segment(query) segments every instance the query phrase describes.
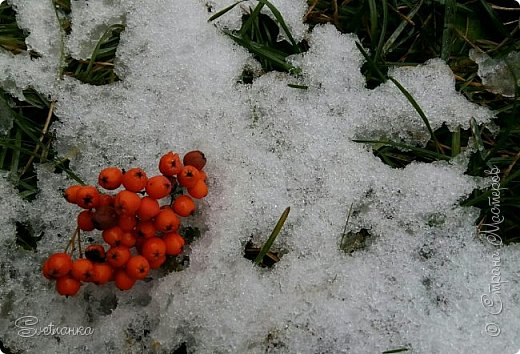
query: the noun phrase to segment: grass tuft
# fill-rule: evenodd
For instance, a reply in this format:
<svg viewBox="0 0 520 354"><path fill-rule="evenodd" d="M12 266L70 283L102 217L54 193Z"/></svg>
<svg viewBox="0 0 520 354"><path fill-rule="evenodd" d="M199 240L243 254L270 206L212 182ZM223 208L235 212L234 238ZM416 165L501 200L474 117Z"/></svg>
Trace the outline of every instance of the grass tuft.
<svg viewBox="0 0 520 354"><path fill-rule="evenodd" d="M249 12L242 16L242 27L237 31L231 31L224 29L223 32L231 38L234 42L248 50L260 63L264 72L272 71L274 70L297 75L301 73L301 69L294 66L287 61L287 57L291 55L303 52L308 48L304 41L297 43L294 39L279 10L267 0L259 0L257 5L253 8L249 8ZM241 0L219 11L210 17L209 21L213 21L224 15L241 2ZM242 82L247 83L251 83L253 78L250 72L245 71L243 75ZM263 12L264 6L268 8L275 20ZM282 30L287 40L278 40L279 35ZM289 85L290 87L301 88L306 88L300 85Z"/></svg>

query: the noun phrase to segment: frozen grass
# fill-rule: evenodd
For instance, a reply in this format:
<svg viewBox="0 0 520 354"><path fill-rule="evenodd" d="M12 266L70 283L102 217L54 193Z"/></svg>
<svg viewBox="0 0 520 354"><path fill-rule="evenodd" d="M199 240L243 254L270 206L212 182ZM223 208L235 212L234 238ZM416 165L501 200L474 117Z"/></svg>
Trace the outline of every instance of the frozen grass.
<svg viewBox="0 0 520 354"><path fill-rule="evenodd" d="M506 242L518 241L518 234L520 197L518 182L520 175L517 162L519 157L518 87L514 98L507 98L489 93L476 75L476 67L468 58L468 48L478 48L498 57L518 48L518 22L510 24L506 15L484 1L460 3L446 1L444 7L435 2L421 1L411 7L407 2L345 1L309 1L307 20L311 25L331 21L339 30L358 34L361 45L371 50L365 52L367 63L363 70L369 87L376 87L390 78L401 90L429 130L431 138L423 147L400 141L378 140L357 140L371 145L375 155L393 168L402 168L413 161L428 162L453 159L471 142L476 142L476 152L472 155L467 174L485 177L484 170L496 164L504 173L501 187L507 188L502 200L505 220L504 237ZM37 192L34 163L51 162L74 178L74 172L67 167L68 156L58 156L53 152L52 137L48 133L48 127L56 119L53 114L54 104L34 91L24 92L25 102L20 101L5 92L1 92L0 111L13 126L8 135L1 138L0 160L2 169L8 171L11 180L23 198L30 200ZM494 134L473 124L471 129L458 129L451 131L444 127L434 131L430 126L428 118L406 88L388 74L388 67L398 65L414 65L435 57L441 57L449 63L457 78L457 88L471 101L493 109L498 113L498 134ZM243 75L242 82L246 83L270 70L284 70L295 74L295 68L286 58L302 49L288 33L281 20L275 15L281 30L285 31L291 50L280 51L273 30L273 19L262 18L258 9L266 5L268 1L261 1L245 20L240 30L227 32L236 42L253 52L261 64L262 72L247 78ZM124 24L115 24L108 28L100 38L88 59L64 58L63 73L95 86L118 81L113 69L119 36L124 29ZM0 46L16 55L27 51L23 33L15 25L14 13L4 2L0 7ZM491 214L488 198L491 192L476 190L463 204L481 207L480 223L485 223ZM60 6L57 13L64 32L68 32L70 3L54 1ZM477 26L490 20L495 24L494 29ZM406 348L390 349L386 352L403 352ZM38 243L25 242L28 248ZM307 88L295 84L294 88Z"/></svg>

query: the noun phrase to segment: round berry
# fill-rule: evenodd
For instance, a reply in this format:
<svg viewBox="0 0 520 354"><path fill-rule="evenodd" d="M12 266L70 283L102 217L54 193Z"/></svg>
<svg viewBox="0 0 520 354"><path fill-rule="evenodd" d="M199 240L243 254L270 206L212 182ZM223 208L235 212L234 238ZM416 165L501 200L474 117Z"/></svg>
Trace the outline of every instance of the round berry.
<svg viewBox="0 0 520 354"><path fill-rule="evenodd" d="M160 199L165 197L169 195L172 189L172 184L168 178L162 175L151 177L148 181L146 185L146 192L148 196L154 199Z"/></svg>
<svg viewBox="0 0 520 354"><path fill-rule="evenodd" d="M67 275L66 276L60 277L56 282L56 289L59 294L65 296L72 296L76 295L79 290L81 285L80 281L79 281L71 276Z"/></svg>
<svg viewBox="0 0 520 354"><path fill-rule="evenodd" d="M206 159L204 155L201 151L195 150L196 151L191 151L186 154L185 155L183 159L183 164L186 166L190 165L198 169L198 170L202 170L206 163Z"/></svg>
<svg viewBox="0 0 520 354"><path fill-rule="evenodd" d="M75 204L77 203L77 192L81 189L82 185L75 185L71 186L66 189L65 190L63 194L65 199L70 203Z"/></svg>
<svg viewBox="0 0 520 354"><path fill-rule="evenodd" d="M155 197L146 196L141 199L141 204L140 202L139 208L136 213L141 221L146 221L151 219L157 215L160 211L160 207L158 202ZM150 182L151 178L149 181Z"/></svg>
<svg viewBox="0 0 520 354"><path fill-rule="evenodd" d="M179 184L187 188L189 188L193 186L199 178L199 170L193 166L189 165L188 166L184 166L180 173L179 173L177 177Z"/></svg>
<svg viewBox="0 0 520 354"><path fill-rule="evenodd" d="M50 278L56 279L67 275L72 268L73 263L71 258L69 254L63 253L55 253L48 258L46 262L47 264L45 267L46 273Z"/></svg>
<svg viewBox="0 0 520 354"><path fill-rule="evenodd" d="M203 180L199 179L201 180L196 181L196 182L192 187L187 189L188 193L194 198L199 199L206 197L208 193L208 188L206 184Z"/></svg>
<svg viewBox="0 0 520 354"><path fill-rule="evenodd" d="M126 272L130 277L134 279L141 280L145 278L149 273L150 267L148 260L144 257L140 255L136 255L131 257L128 261L126 265Z"/></svg>
<svg viewBox="0 0 520 354"><path fill-rule="evenodd" d="M94 276L93 263L89 260L85 258L79 258L73 262L71 273L72 277L80 281L87 282L92 281Z"/></svg>
<svg viewBox="0 0 520 354"><path fill-rule="evenodd" d="M134 215L139 208L141 202L141 198L134 192L128 190L124 190L119 192L116 196L114 204L116 210L120 215L124 214L129 215Z"/></svg>
<svg viewBox="0 0 520 354"><path fill-rule="evenodd" d="M161 258L165 256L166 252L166 247L165 242L161 239L157 237L153 237L146 240L143 245L141 251L141 255L143 256L150 262L156 261Z"/></svg>
<svg viewBox="0 0 520 354"><path fill-rule="evenodd" d="M105 261L105 257L106 255L105 250L103 246L99 244L90 244L85 250L85 257L89 260L95 263L101 263Z"/></svg>
<svg viewBox="0 0 520 354"><path fill-rule="evenodd" d="M80 229L84 231L91 231L95 228L93 220L94 213L90 210L84 210L78 214L77 220L77 224Z"/></svg>
<svg viewBox="0 0 520 354"><path fill-rule="evenodd" d="M102 187L108 190L112 190L116 189L121 185L123 178L123 173L120 168L114 167L107 167L101 171L98 177L98 184Z"/></svg>
<svg viewBox="0 0 520 354"><path fill-rule="evenodd" d="M129 191L134 192L138 192L142 191L145 187L147 182L147 176L144 170L140 168L132 168L124 173L122 181L123 186Z"/></svg>
<svg viewBox="0 0 520 354"><path fill-rule="evenodd" d="M114 206L100 206L95 209L92 220L95 228L98 230L104 230L108 228L112 227L118 224L118 219L119 217Z"/></svg>
<svg viewBox="0 0 520 354"><path fill-rule="evenodd" d="M136 281L137 280L132 278L123 270L117 270L114 275L114 277L115 285L121 290L127 290L131 289L134 285Z"/></svg>
<svg viewBox="0 0 520 354"><path fill-rule="evenodd" d="M179 215L183 217L186 217L191 215L195 212L196 208L196 207L195 203L192 198L186 195L179 195L175 200L172 207L175 212Z"/></svg>
<svg viewBox="0 0 520 354"><path fill-rule="evenodd" d="M175 231L179 228L180 224L180 220L175 213L171 208L163 208L160 212L156 217L155 222L155 226L159 231L164 232L171 232Z"/></svg>
<svg viewBox="0 0 520 354"><path fill-rule="evenodd" d="M82 208L87 209L96 208L99 204L99 199L100 195L96 187L92 186L82 186L77 192L76 197L76 201L78 206Z"/></svg>
<svg viewBox="0 0 520 354"><path fill-rule="evenodd" d="M161 173L165 176L170 177L175 175L179 173L183 166L181 161L179 155L170 151L161 157L159 164L159 169Z"/></svg>
<svg viewBox="0 0 520 354"><path fill-rule="evenodd" d="M166 248L166 253L167 255L176 256L182 253L183 245L184 247L185 242L184 238L180 235L172 232L173 233L168 233L163 236L163 240L165 244Z"/></svg>
<svg viewBox="0 0 520 354"><path fill-rule="evenodd" d="M118 247L113 247L108 250L107 253L107 263L109 264L114 268L119 268L123 266L127 263L131 256L130 250L126 247L122 246L116 246Z"/></svg>
<svg viewBox="0 0 520 354"><path fill-rule="evenodd" d="M105 263L93 263L93 268L94 276L92 281L97 284L99 285L104 284L108 282L112 279L113 274L113 270L111 266Z"/></svg>

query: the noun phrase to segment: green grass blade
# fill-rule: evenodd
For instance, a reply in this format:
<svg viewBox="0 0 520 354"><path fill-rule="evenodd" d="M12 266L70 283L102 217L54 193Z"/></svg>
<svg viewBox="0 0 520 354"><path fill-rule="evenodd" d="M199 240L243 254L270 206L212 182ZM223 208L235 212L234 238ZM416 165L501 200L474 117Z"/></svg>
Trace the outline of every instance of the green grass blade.
<svg viewBox="0 0 520 354"><path fill-rule="evenodd" d="M455 131L452 134L451 153L452 152L451 156L453 157L461 153L461 133L460 126L458 126Z"/></svg>
<svg viewBox="0 0 520 354"><path fill-rule="evenodd" d="M13 151L11 162L11 176L13 177L18 175L18 172L20 160L20 151L22 148L22 131L20 130L16 130L15 143L15 147Z"/></svg>
<svg viewBox="0 0 520 354"><path fill-rule="evenodd" d="M263 58L275 63L281 67L285 70L290 72L299 69L289 64L285 60L286 54L282 52L278 51L273 48L259 44L243 38L236 36L231 33L227 33L232 39L240 45Z"/></svg>
<svg viewBox="0 0 520 354"><path fill-rule="evenodd" d="M254 21L256 21L258 18L260 14L261 10L264 6L264 3L259 2L258 4L253 10L249 17L243 24L240 30L240 36L243 37L247 37L247 33L248 31L252 32Z"/></svg>
<svg viewBox="0 0 520 354"><path fill-rule="evenodd" d="M374 38L375 40L378 25L378 21L377 8L375 0L368 0L369 9L370 15L370 38L372 46L371 45L372 50L375 46L374 45Z"/></svg>
<svg viewBox="0 0 520 354"><path fill-rule="evenodd" d="M99 55L101 45L108 39L112 32L113 31L118 30L123 31L125 27L121 24L114 24L110 26L109 26L97 43L95 49L94 49L90 59L89 62L86 72L87 72L87 81L90 81L92 73L92 69L94 64L96 60L97 55Z"/></svg>
<svg viewBox="0 0 520 354"><path fill-rule="evenodd" d="M446 161L450 160L450 157L440 153L433 152L429 150L402 143L395 142L387 140L360 140L356 139L351 141L359 143L380 144L389 145L395 147L413 151L413 152L419 156L433 160L446 160Z"/></svg>
<svg viewBox="0 0 520 354"><path fill-rule="evenodd" d="M282 214L268 239L262 247L257 257L255 258L254 263L258 265L261 263L264 257L270 249L276 238L280 232L287 218L290 211L290 207L287 207Z"/></svg>
<svg viewBox="0 0 520 354"><path fill-rule="evenodd" d="M473 137L474 137L476 145L482 159L483 160L485 161L487 156L485 149L484 144L482 140L480 130L476 121L473 117L472 117L470 121L470 125Z"/></svg>
<svg viewBox="0 0 520 354"><path fill-rule="evenodd" d="M404 20L402 20L398 27L396 29L390 36L382 48L382 56L385 56L406 27L408 23L408 21ZM408 19L412 19L419 10L423 4L424 0L420 0L417 4L410 12L407 16Z"/></svg>
<svg viewBox="0 0 520 354"><path fill-rule="evenodd" d="M445 0L445 6L444 25L442 38L441 57L442 60L446 61L449 59L451 51L451 47L453 43L452 36L453 38L453 25L455 17L456 11L456 0Z"/></svg>
<svg viewBox="0 0 520 354"><path fill-rule="evenodd" d="M383 12L383 20L381 32L379 38L379 40L375 54L375 60L382 60L381 56L381 52L386 33L388 21L388 9L387 2L386 0L382 0Z"/></svg>
<svg viewBox="0 0 520 354"><path fill-rule="evenodd" d="M495 29L499 31L502 36L506 37L510 37L509 33L506 29L504 25L498 18L495 12L488 2L489 1L483 0L479 0L480 3L490 17L492 22Z"/></svg>
<svg viewBox="0 0 520 354"><path fill-rule="evenodd" d="M210 22L220 17L225 14L231 10L237 5L247 0L240 0L225 8L219 11L213 15L208 19L208 22Z"/></svg>
<svg viewBox="0 0 520 354"><path fill-rule="evenodd" d="M293 47L293 49L297 52L295 53L300 53L301 51L298 45L294 39L279 10L267 0L259 0L259 2L265 4L271 11L275 17L277 21L284 31Z"/></svg>
<svg viewBox="0 0 520 354"><path fill-rule="evenodd" d="M403 94L418 113L426 126L431 136L431 137L435 144L437 152L442 152L441 147L428 120L428 119L420 106L410 93L395 79L389 75L389 80L393 82Z"/></svg>
<svg viewBox="0 0 520 354"><path fill-rule="evenodd" d="M369 55L360 43L356 41L355 43L357 48L361 52L368 64L371 69L379 76L380 80L384 82L385 81L387 80L387 76L383 74L374 61Z"/></svg>

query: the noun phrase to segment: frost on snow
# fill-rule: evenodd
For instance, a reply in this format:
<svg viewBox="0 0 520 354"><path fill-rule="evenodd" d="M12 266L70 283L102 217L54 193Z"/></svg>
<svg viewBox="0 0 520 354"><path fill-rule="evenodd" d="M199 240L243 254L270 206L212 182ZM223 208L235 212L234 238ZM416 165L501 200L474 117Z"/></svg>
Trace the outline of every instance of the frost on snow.
<svg viewBox="0 0 520 354"><path fill-rule="evenodd" d="M249 87L236 82L251 56L219 32L219 27L239 23L240 7L216 27L206 19L229 3L222 1L167 1L149 2L130 0L96 2L75 1L71 36L63 42L65 51L81 59L92 49L92 37L122 17L126 23L117 54L116 72L121 81L105 86L91 86L67 77L57 81L60 47L59 32L49 0L13 0L20 26L29 31L28 46L44 55L37 59L0 52L0 85L19 97L28 85L57 99L56 148L62 156L72 157L71 167L87 182L96 182L94 172L109 164L158 171L155 162L164 151L199 149L207 153L210 193L200 207L205 212L190 221L203 230L203 237L190 245L190 267L122 293L110 286L84 286L76 298L57 297L52 285L40 275L40 265L49 253L62 248L74 227L75 209L64 202L59 190L73 182L38 165L39 196L33 203L23 204L5 178L0 179L1 212L0 216L0 337L6 347L31 353L171 352L183 342L192 353L332 352L372 353L405 346L418 353L503 353L519 349L519 246L500 247L503 311L492 316L481 303L481 296L489 292L495 248L476 235L474 224L479 210L460 207L458 202L484 181L465 175L465 160L427 164L413 163L400 170L385 166L369 149L351 139L389 137L420 143L428 139L427 130L415 111L391 82L369 91L361 74L362 57L355 46L355 37L338 33L332 26L319 26L307 35L311 50L290 60L301 67L307 91L288 87L296 78L273 72L261 76ZM438 59L415 68L397 69L391 74L405 86L423 108L434 129L444 122L450 127L467 126L471 117L484 124L492 117L491 112L470 103L455 91L452 72ZM274 246L285 254L272 270L260 269L243 257L244 244L251 239L263 242L286 206L291 206L290 217ZM23 316L36 316L40 326L92 327L94 335L21 337L14 321ZM13 242L14 223L22 214L30 219L34 229L45 232L36 252L21 251ZM354 209L346 231L369 230L370 238L366 248L347 255L338 247L350 206ZM274 1L300 39L306 30L301 21L306 1ZM488 323L496 323L502 330L497 338L485 333Z"/></svg>

